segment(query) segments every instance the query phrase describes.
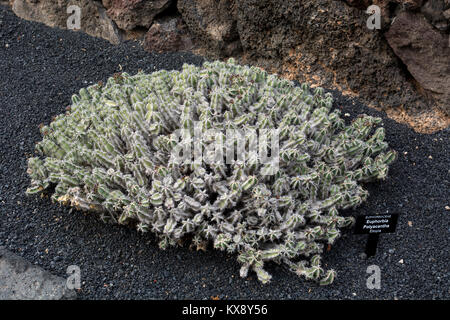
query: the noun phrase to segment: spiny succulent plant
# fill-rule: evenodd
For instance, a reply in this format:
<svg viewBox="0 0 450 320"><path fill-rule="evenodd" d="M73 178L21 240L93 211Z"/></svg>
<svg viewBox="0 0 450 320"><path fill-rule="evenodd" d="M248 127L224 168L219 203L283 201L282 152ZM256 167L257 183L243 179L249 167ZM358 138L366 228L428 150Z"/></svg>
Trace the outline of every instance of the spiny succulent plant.
<svg viewBox="0 0 450 320"><path fill-rule="evenodd" d="M211 242L215 248L236 254L241 267L240 274L244 278L251 268L264 284L272 278L264 269L265 262L272 261L286 265L297 274L324 284L330 284L336 275L333 270L324 270L320 261L324 244L333 244L340 234L340 229L353 224L353 216L339 216L339 209L356 207L369 196L360 183L387 177L388 166L396 157L396 151L388 151L384 130L380 118L362 115L347 126L340 116L340 110L332 108L332 95L321 88L311 89L306 83L300 86L254 67L240 66L231 59L226 62L206 62L200 67L185 64L181 71L158 71L151 74L139 73L133 76L123 73L110 78L105 82L82 89L72 99L72 105L66 113L59 115L47 126L40 127L44 139L35 146L40 157L28 158L28 172L32 179L28 194L39 193L54 185L53 200L81 209L99 212L103 220L121 224L135 224L140 232L153 232L159 239L159 246L163 249L189 238L194 246L204 248ZM227 129L268 130L270 138L277 138L277 145L266 144L272 160L264 163L250 152L242 162L235 158L228 162L178 161L172 151L181 145L208 154L208 138L203 138L211 128L224 137ZM195 142L196 130L200 130L201 140ZM230 145L219 144L224 154ZM245 146L248 150L253 144L245 139ZM176 134L182 129L182 143ZM276 162L276 170L267 171Z"/></svg>

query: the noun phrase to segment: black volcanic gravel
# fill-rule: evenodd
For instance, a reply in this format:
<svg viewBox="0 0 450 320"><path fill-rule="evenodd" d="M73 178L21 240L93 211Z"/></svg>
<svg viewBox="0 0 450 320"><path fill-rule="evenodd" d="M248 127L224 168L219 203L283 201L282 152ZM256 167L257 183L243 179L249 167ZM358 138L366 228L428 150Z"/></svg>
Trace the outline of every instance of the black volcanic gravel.
<svg viewBox="0 0 450 320"><path fill-rule="evenodd" d="M418 134L409 128L386 118L381 114L335 92L336 105L351 115L348 120L360 113L383 116L389 144L399 152L399 160L392 165L387 179L367 186L371 194L367 202L360 207L345 214L401 213L396 234L381 235L377 256L367 259L360 255L364 250L366 236L346 232L331 251L324 253L324 262L339 273L333 285L324 287L302 280L282 267L271 264L268 268L274 279L269 285L261 285L252 273L246 280L239 277L239 266L234 257L218 251L197 252L184 248L172 248L161 252L151 235L142 235L127 227L103 224L94 214L85 214L54 204L47 198L25 196L29 180L26 171L26 160L33 152L35 142L42 140L38 130L39 123L49 123L52 116L62 113L70 101L71 95L89 84L105 80L115 72L124 71L134 75L139 69L149 72L160 69L179 69L184 62L198 64L204 59L186 53L154 54L144 52L136 41L114 46L103 40L90 37L82 33L48 28L41 24L20 20L6 7L0 7L0 245L59 276L65 276L68 265L77 265L81 268L82 284L77 296L83 299L209 299L213 296L228 299L449 299L449 211L444 208L449 205L449 129L429 135ZM370 290L366 288L367 267L374 264L381 268L381 290Z"/></svg>

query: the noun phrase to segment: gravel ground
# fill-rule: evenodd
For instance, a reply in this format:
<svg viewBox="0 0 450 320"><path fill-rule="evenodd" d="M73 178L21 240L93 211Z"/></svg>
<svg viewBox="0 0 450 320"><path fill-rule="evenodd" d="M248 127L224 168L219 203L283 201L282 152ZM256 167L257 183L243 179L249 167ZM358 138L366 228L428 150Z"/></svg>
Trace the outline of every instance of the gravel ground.
<svg viewBox="0 0 450 320"><path fill-rule="evenodd" d="M449 212L445 207L449 205L449 129L430 135L420 135L403 125L391 121L381 114L335 92L336 106L350 114L349 119L362 112L383 117L390 145L399 152L399 159L391 168L388 180L366 185L372 195L364 205L345 214L401 213L396 234L381 235L377 256L367 259L362 258L366 236L353 234L349 230L324 257L324 263L338 271L338 277L333 285L324 288L303 280L281 267L272 264L267 269L273 276L273 281L267 285L260 284L253 275L246 279L238 277L239 267L234 257L218 251L194 252L185 247L160 251L151 235L142 235L127 227L103 224L95 215L76 212L52 203L49 199L25 196L25 191L30 181L26 173L26 158L32 154L35 142L41 140L37 125L50 122L52 116L62 113L70 101L71 95L82 87L106 78L116 72L124 71L134 74L140 69L149 72L160 69L179 69L185 62L199 64L203 59L189 53L153 54L144 52L135 41L114 47L104 40L93 38L81 33L52 29L40 24L21 20L5 7L0 7L0 245L59 276L65 277L68 265L77 265L81 268L82 284L77 296L82 299L209 299L218 295L220 299L449 299ZM366 288L367 267L374 264L381 268L381 290L370 290Z"/></svg>

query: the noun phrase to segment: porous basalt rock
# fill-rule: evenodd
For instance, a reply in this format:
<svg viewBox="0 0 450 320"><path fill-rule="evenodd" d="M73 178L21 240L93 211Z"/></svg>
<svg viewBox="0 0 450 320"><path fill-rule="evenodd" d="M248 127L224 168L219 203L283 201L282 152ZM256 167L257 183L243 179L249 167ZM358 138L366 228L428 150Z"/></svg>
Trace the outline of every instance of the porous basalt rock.
<svg viewBox="0 0 450 320"><path fill-rule="evenodd" d="M178 0L177 7L188 27L198 40L202 42L209 47L210 51L217 56L230 56L239 53L241 45L237 28L237 22L235 18L236 10L238 3L233 0Z"/></svg>
<svg viewBox="0 0 450 320"><path fill-rule="evenodd" d="M116 23L119 28L126 30L131 30L137 27L144 27L149 28L151 25L155 16L162 12L170 6L173 0L102 0L103 5L107 9L107 13L110 17Z"/></svg>
<svg viewBox="0 0 450 320"><path fill-rule="evenodd" d="M450 116L450 38L442 35L431 26L423 15L419 13L414 13L404 12L399 14L389 30L386 34L386 38L393 49L407 67L409 71L420 84L424 88L425 92L441 106L443 111Z"/></svg>
<svg viewBox="0 0 450 320"><path fill-rule="evenodd" d="M58 0L15 0L12 4L12 10L20 17L24 19L40 22L52 27L67 29L67 21L72 13L67 13L68 5L76 5L81 9L80 20L80 26L81 30L93 36L104 38L112 43L116 44L120 43L121 39L119 31L113 21L107 16L106 11L101 4L94 1L84 0L74 0L69 2Z"/></svg>
<svg viewBox="0 0 450 320"><path fill-rule="evenodd" d="M164 52L177 51L189 51L195 48L194 40L192 38L185 24L179 15L161 18L156 20L146 34L144 41L144 48L148 51Z"/></svg>

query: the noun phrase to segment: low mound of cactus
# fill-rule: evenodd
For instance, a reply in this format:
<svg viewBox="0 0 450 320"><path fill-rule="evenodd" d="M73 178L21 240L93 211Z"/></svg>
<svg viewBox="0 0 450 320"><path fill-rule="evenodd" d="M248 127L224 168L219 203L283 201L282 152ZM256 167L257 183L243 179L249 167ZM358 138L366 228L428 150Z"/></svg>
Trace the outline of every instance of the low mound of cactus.
<svg viewBox="0 0 450 320"><path fill-rule="evenodd" d="M332 96L321 88L311 89L306 83L299 86L257 68L237 65L231 58L228 62L206 62L200 67L185 64L181 71L160 71L149 74L140 72L133 76L123 73L110 78L105 84L101 83L80 90L79 95L74 95L66 113L56 116L50 124L40 126L43 140L36 145L37 157L28 158L28 172L32 179L28 194L38 193L48 189L53 191L52 200L83 210L99 212L103 220L115 223L135 225L139 231L155 233L161 248L190 241L191 245L204 249L211 243L215 248L236 254L241 267L240 274L245 278L249 270L256 272L259 280L266 284L271 277L264 268L265 262L272 261L285 265L299 275L326 284L333 282L335 271L322 269L321 254L325 245L334 243L339 236L341 228L352 225L354 218L339 216L339 210L358 206L369 196L360 183L385 178L390 164L396 157L395 151L389 151L379 119L363 114L347 126L340 116L340 111L332 108ZM240 144L240 152L225 161L225 154ZM243 132L239 138L229 140L227 132ZM197 157L180 157L180 151ZM258 152L265 149L265 155Z"/></svg>

